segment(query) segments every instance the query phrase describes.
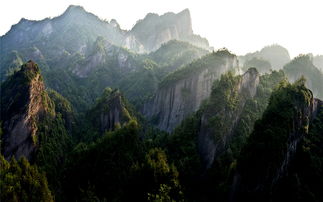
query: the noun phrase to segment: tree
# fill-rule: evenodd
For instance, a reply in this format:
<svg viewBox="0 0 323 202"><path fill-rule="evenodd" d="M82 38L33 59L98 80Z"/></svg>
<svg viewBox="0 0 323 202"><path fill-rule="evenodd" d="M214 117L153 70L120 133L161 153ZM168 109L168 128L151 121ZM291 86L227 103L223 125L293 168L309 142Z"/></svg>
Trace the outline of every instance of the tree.
<svg viewBox="0 0 323 202"><path fill-rule="evenodd" d="M31 165L29 163L24 157L17 162L13 157L10 162L6 161L2 155L0 155L0 166L1 170L0 175L1 180L0 183L0 197L1 201L38 201L49 202L54 201L53 197L48 187L47 181L46 177L44 173L39 172L37 166Z"/></svg>

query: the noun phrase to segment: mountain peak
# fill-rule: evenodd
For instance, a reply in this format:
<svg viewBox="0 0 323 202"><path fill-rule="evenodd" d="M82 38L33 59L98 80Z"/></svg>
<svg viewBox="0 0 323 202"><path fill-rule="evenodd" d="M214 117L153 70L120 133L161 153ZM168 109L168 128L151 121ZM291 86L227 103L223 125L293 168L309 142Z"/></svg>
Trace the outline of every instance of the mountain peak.
<svg viewBox="0 0 323 202"><path fill-rule="evenodd" d="M86 12L84 8L82 6L76 5L70 5L66 10L65 12L70 12L81 11L85 11Z"/></svg>
<svg viewBox="0 0 323 202"><path fill-rule="evenodd" d="M38 144L37 127L38 122L45 112L54 115L52 102L48 98L42 77L40 74L37 64L30 60L22 66L20 70L15 73L5 81L1 87L2 96L1 97L1 103L11 103L1 108L1 115L3 123L4 137L3 135L4 149L4 155L7 159L14 155L17 159L24 155L28 160L32 158Z"/></svg>
<svg viewBox="0 0 323 202"><path fill-rule="evenodd" d="M75 15L80 15L89 14L82 6L76 5L70 5L65 11L63 14L63 16L70 15L74 16Z"/></svg>
<svg viewBox="0 0 323 202"><path fill-rule="evenodd" d="M134 118L133 114L128 105L128 103L123 96L121 92L117 89L106 88L103 93L101 97L97 100L97 104L94 108L89 115L90 119L92 119L93 123L97 124L97 128L100 128L101 133L108 131L112 131L116 129L120 126Z"/></svg>
<svg viewBox="0 0 323 202"><path fill-rule="evenodd" d="M184 15L190 18L192 18L190 16L190 12L188 8L187 8L183 10L176 15Z"/></svg>

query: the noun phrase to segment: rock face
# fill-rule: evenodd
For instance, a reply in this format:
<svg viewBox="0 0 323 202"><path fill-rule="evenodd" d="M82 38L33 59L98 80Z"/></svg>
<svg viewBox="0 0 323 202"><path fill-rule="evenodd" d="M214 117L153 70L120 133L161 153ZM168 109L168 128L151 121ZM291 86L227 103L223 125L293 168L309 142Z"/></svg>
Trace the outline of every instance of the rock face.
<svg viewBox="0 0 323 202"><path fill-rule="evenodd" d="M313 63L317 68L318 66L318 70L319 68L322 73L323 71L323 55L318 55L314 57L313 58Z"/></svg>
<svg viewBox="0 0 323 202"><path fill-rule="evenodd" d="M201 118L200 128L198 134L198 148L201 158L206 169L211 167L213 162L216 157L224 151L232 138L234 130L239 120L245 104L247 100L254 97L256 93L259 82L259 75L256 69L253 68L248 70L242 77L241 76L234 87L233 85L234 92L230 96L234 97L234 93L239 97L237 103L237 107L231 108L223 107L222 109L218 109L217 108L215 112L212 105L207 106L203 111ZM212 119L217 119L212 127ZM220 125L221 127L217 129L217 125ZM217 124L222 123L224 124ZM218 101L214 100L216 102Z"/></svg>
<svg viewBox="0 0 323 202"><path fill-rule="evenodd" d="M116 26L114 21L111 23L100 20L97 16L85 11L81 6L69 6L65 12L61 15L52 19L47 18L40 21L33 21L25 19L22 19L18 24L14 25L10 31L1 37L2 51L4 52L12 50L19 50L23 48L35 46L41 50L47 57L55 57L59 52L64 51L72 54L76 52L84 52L87 46L95 41L97 37L102 36L110 42L120 46L124 38L124 32Z"/></svg>
<svg viewBox="0 0 323 202"><path fill-rule="evenodd" d="M3 129L4 133L3 138L3 155L8 159L12 156L16 157L17 159L24 156L30 160L37 147L37 120L47 111L47 107L51 104L48 100L48 96L45 92L44 84L37 65L34 62L30 61L22 66L20 71L16 73L5 82L2 87L2 96L1 100L3 104L1 107L1 118L3 122Z"/></svg>
<svg viewBox="0 0 323 202"><path fill-rule="evenodd" d="M106 40L102 37L98 37L98 38L92 46L89 56L83 59L80 59L75 65L71 67L73 74L80 78L86 78L90 74L101 68L106 68L118 72L122 73L122 72L126 73L130 72L134 70L138 67L134 58L135 55L122 48L115 46Z"/></svg>
<svg viewBox="0 0 323 202"><path fill-rule="evenodd" d="M190 114L198 110L203 100L207 98L210 94L213 82L221 76L221 74L233 69L238 66L237 57L231 54L221 55L221 52L217 52L206 56L182 69L174 73L167 78L164 81L151 102L146 104L143 111L144 115L153 122L160 129L170 132L185 118ZM175 77L180 74L180 78L175 80L171 77Z"/></svg>
<svg viewBox="0 0 323 202"><path fill-rule="evenodd" d="M132 118L129 111L128 110L127 104L121 93L117 90L113 90L107 87L104 91L103 95L99 100L95 108L92 110L90 115L93 123L99 128L101 133L103 133L106 131L112 131L123 124L131 120Z"/></svg>
<svg viewBox="0 0 323 202"><path fill-rule="evenodd" d="M207 40L193 33L191 19L189 10L186 9L181 12L177 14L171 13L167 13L161 16L151 13L147 15L144 19L139 21L132 29L127 35L124 45L126 47L135 50L139 52L145 51L146 52L150 52L158 49L162 44L174 39L185 41L192 43L192 44L202 48L209 49L209 45Z"/></svg>
<svg viewBox="0 0 323 202"><path fill-rule="evenodd" d="M193 34L191 23L190 13L187 9L177 14L171 13L167 13L161 16L154 14L148 14L145 19L138 21L131 31L122 30L116 20L106 21L100 19L92 13L85 11L83 7L70 5L63 14L52 19L48 18L38 21L28 20L23 18L17 24L12 26L11 30L4 35L0 37L1 45L1 51L3 55L8 55L11 51L16 50L20 51L27 48L34 47L38 48L43 55L51 60L54 58L59 58L67 54L73 55L77 53L87 56L89 48L95 41L98 37L102 37L110 43L116 46L127 48L135 52L143 53L150 52L159 48L164 43L168 42L169 40L176 39L189 42L195 45L206 49L210 49L208 42L205 38Z"/></svg>
<svg viewBox="0 0 323 202"><path fill-rule="evenodd" d="M272 93L269 104L261 119L255 125L254 130L250 136L238 162L238 171L235 177L235 186L239 186L239 193L231 201L257 201L267 196L268 201L272 201L270 197L276 197L275 194L281 194L277 189L284 189L286 185L290 186L289 184L295 181L288 181L293 178L302 179L302 172L294 167L298 157L303 160L300 156L296 157L298 152L304 152L304 147L300 146L300 141L306 141L304 138L309 134L309 130L312 126L311 124L317 113L321 113L322 107L322 101L313 98L312 92L305 87L305 82L301 80L293 84L286 84L282 85ZM301 186L303 182L299 182L296 186Z"/></svg>

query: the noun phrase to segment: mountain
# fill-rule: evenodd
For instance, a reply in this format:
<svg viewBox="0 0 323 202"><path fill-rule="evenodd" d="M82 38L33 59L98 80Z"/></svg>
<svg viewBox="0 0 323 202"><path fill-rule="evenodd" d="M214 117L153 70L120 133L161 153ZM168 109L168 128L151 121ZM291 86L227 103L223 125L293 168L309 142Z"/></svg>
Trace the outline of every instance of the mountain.
<svg viewBox="0 0 323 202"><path fill-rule="evenodd" d="M251 68L243 75L239 75L235 76L230 72L223 74L219 80L215 80L209 97L203 102L198 111L184 119L178 127L169 135L169 139L166 147L170 157L174 162L181 175L182 185L186 191L187 197L193 200L200 200L204 198L208 198L212 201L227 201L229 191L231 184L231 176L235 169L236 162L240 154L241 150L247 141L255 123L262 115L268 104L271 93L281 81L285 79L283 71L274 71L270 74L259 75L255 68Z"/></svg>
<svg viewBox="0 0 323 202"><path fill-rule="evenodd" d="M68 151L70 150L73 121L73 112L68 101L56 92L51 90L49 94L46 90L40 70L37 64L32 61L29 61L22 65L19 70L9 77L1 85L1 128L3 133L1 136L1 152L7 160L13 157L17 159L26 158L32 163L37 165L40 170L46 172L46 176L50 185L51 191L57 193L60 188L60 173L63 171L58 168L63 165L63 163Z"/></svg>
<svg viewBox="0 0 323 202"><path fill-rule="evenodd" d="M89 118L90 116L95 127L99 129L101 133L108 131L112 131L120 127L131 120L136 118L131 110L129 105L118 89L113 90L110 88L106 88L103 93L103 94L97 101L96 105L89 113Z"/></svg>
<svg viewBox="0 0 323 202"><path fill-rule="evenodd" d="M256 69L249 69L245 74L234 78L232 74L222 75L220 81L213 86L213 90L210 98L208 102L203 108L201 118L200 128L198 134L198 149L206 168L210 168L215 158L225 149L232 138L235 128L238 124L241 115L248 99L252 99L256 94L259 83L259 75Z"/></svg>
<svg viewBox="0 0 323 202"><path fill-rule="evenodd" d="M119 29L111 23L100 20L98 17L85 11L83 7L79 6L69 6L65 12L61 15L51 19L47 18L40 21L36 21L28 20L23 18L15 25L5 35L1 37L2 48L4 53L8 52L11 50L19 50L23 48L31 47L31 45L38 47L45 56L53 58L65 54L72 54L76 52L85 53L87 46L95 41L98 36L101 36L108 40L113 44L120 45L123 39L123 31Z"/></svg>
<svg viewBox="0 0 323 202"><path fill-rule="evenodd" d="M102 37L98 37L94 43L89 50L89 55L82 60L77 61L74 66L70 67L72 72L78 77L83 78L88 77L95 72L97 72L99 68L103 68L109 71L113 71L114 74L133 71L139 65L135 63L137 62L135 59L136 55L131 53L124 49L120 47L115 46L106 40Z"/></svg>
<svg viewBox="0 0 323 202"><path fill-rule="evenodd" d="M321 70L322 73L323 71L323 55L318 55L314 57L313 58L313 64Z"/></svg>
<svg viewBox="0 0 323 202"><path fill-rule="evenodd" d="M157 50L162 44L174 39L185 41L204 48L209 49L207 40L193 34L191 23L190 14L187 9L177 14L171 13L167 13L161 16L154 14L148 14L143 20L139 20L132 30L129 31L121 30L119 25L114 19L109 22L100 19L92 13L85 11L83 7L72 5L61 15L52 19L48 18L38 21L27 20L23 18L4 35L0 37L1 45L1 51L5 57L9 56L13 50L21 52L25 49L33 47L38 49L38 55L41 54L45 59L49 63L63 57L65 58L79 53L83 55L89 54L90 47L100 36L111 44L117 46L127 48L133 51L142 53ZM26 52L25 57L39 61L31 54ZM7 63L3 63L3 67L9 67Z"/></svg>
<svg viewBox="0 0 323 202"><path fill-rule="evenodd" d="M285 65L283 69L290 81L295 81L301 77L302 76L304 76L306 80L306 85L307 85L309 89L311 89L315 97L322 99L323 99L323 91L322 87L323 79L323 74L317 67L313 65L313 59L311 55L299 55L299 56L295 58L289 63Z"/></svg>
<svg viewBox="0 0 323 202"><path fill-rule="evenodd" d="M243 145L243 143L251 131L254 123L260 117L267 106L271 92L285 78L283 72L274 72L260 76L255 68L251 68L242 75L235 76L230 72L223 74L219 80L214 81L210 97L202 104L197 112L193 115L197 124L195 130L197 149L205 168L210 168L215 160L225 151L230 147L232 151L237 150L239 145ZM176 135L177 131L182 130L183 126L181 125L175 129L174 134ZM236 141L235 146L231 144Z"/></svg>
<svg viewBox="0 0 323 202"><path fill-rule="evenodd" d="M133 28L129 31L129 35L127 36L125 44L127 48L134 50L138 52L149 52L157 50L162 44L174 39L190 42L192 44L198 47L201 47L205 49L210 49L208 42L206 39L194 34L193 33L191 19L189 10L186 9L179 13L175 14L170 12L160 16L156 14L151 13L147 14L145 18L137 22Z"/></svg>
<svg viewBox="0 0 323 202"><path fill-rule="evenodd" d="M321 56L301 55L291 60L288 51L279 45L266 46L259 51L238 57L226 49L211 51L207 41L194 33L190 13L187 9L179 13L149 14L130 30L122 30L116 20L105 21L77 6L70 6L61 16L37 21L23 19L1 38L0 83L1 100L0 133L1 154L0 159L0 200L26 201L323 201L323 115L322 88Z"/></svg>
<svg viewBox="0 0 323 202"><path fill-rule="evenodd" d="M45 87L37 65L34 62L30 61L23 65L20 70L10 77L6 82L1 85L1 93L2 91L1 101L2 105L1 110L1 117L3 124L3 128L4 132L3 137L3 151L5 158L9 159L11 156L15 156L17 159L22 156L24 156L31 160L37 147L38 141L38 137L37 133L38 129L37 123L45 114L49 116L55 116L55 113L52 109L54 104L50 101L48 96L45 92Z"/></svg>
<svg viewBox="0 0 323 202"><path fill-rule="evenodd" d="M281 83L279 87L271 96L269 104L261 119L257 121L248 141L242 152L237 164L238 172L235 176L235 185L239 187L236 201L256 201L260 200L269 201L285 200L298 201L314 201L322 199L321 195L315 187L322 186L322 174L316 172L323 169L320 164L322 156L315 160L313 157L322 154L322 149L317 148L322 144L322 130L318 128L318 123L322 123L323 102L314 98L310 90L305 87L305 80L301 79L292 84L287 82ZM312 156L309 156L309 150ZM303 190L299 192L295 190Z"/></svg>
<svg viewBox="0 0 323 202"><path fill-rule="evenodd" d="M267 46L263 48L259 51L257 51L253 53L249 53L244 56L239 57L239 62L241 62L241 66L242 65L249 62L247 61L254 60L253 58L259 58L263 60L265 60L269 62L273 70L278 70L282 69L284 65L290 62L290 57L289 53L287 49L279 45L270 45L272 46Z"/></svg>
<svg viewBox="0 0 323 202"><path fill-rule="evenodd" d="M1 138L2 144L2 153L7 160L13 156L18 159L23 156L32 161L41 161L44 159L51 158L53 154L49 154L45 157L43 156L52 145L51 144L56 144L55 149L58 153L55 153L55 158L60 158L68 146L69 138L64 123L69 127L73 119L71 117L73 113L69 103L56 92L54 96L50 93L54 100L51 99L46 90L38 65L32 61L29 61L21 66L20 70L11 75L5 82L1 84L1 118L3 133ZM48 162L44 162L46 165Z"/></svg>
<svg viewBox="0 0 323 202"><path fill-rule="evenodd" d="M219 50L219 51L211 53L168 75L160 84L160 86L152 100L145 105L142 113L155 124L160 129L170 132L186 117L197 110L204 99L206 99L210 94L213 81L217 79L224 73L230 70L234 71L238 64L236 56L225 50Z"/></svg>
<svg viewBox="0 0 323 202"><path fill-rule="evenodd" d="M58 92L71 102L75 110L83 112L89 109L106 86L121 89L130 101L136 106L140 108L146 100L153 95L159 82L169 73L209 52L207 50L191 45L192 40L199 37L193 34L189 11L186 10L178 14L170 13L160 16L150 19L149 15L135 25L131 31L121 30L116 20L104 21L86 11L80 6L71 6L61 15L52 19L48 18L40 21L32 21L24 19L12 27L10 31L0 38L3 58L0 62L1 69L0 73L2 81L22 65L22 61L35 60L42 68L42 72L46 86ZM141 28L146 31L151 30L155 33L149 33L152 37L159 38L162 42L158 42L154 48L155 52L149 54L137 54L135 49L127 49L124 44L129 38L140 37L139 33ZM163 39L164 35L159 33L173 28L179 34ZM146 53L150 51L144 47ZM129 85L132 81L135 85ZM137 75L148 75L143 77Z"/></svg>

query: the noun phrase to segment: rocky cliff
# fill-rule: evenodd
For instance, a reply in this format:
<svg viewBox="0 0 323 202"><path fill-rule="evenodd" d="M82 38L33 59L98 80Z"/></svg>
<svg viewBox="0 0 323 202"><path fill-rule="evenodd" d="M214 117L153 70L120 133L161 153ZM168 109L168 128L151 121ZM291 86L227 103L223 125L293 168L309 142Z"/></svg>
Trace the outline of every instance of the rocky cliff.
<svg viewBox="0 0 323 202"><path fill-rule="evenodd" d="M131 111L128 106L127 102L118 89L113 90L110 88L106 88L103 93L103 94L99 99L95 108L91 110L89 115L94 125L98 128L101 133L108 131L112 131L133 119L133 115Z"/></svg>
<svg viewBox="0 0 323 202"><path fill-rule="evenodd" d="M318 66L318 70L319 68L322 73L323 71L323 55L318 55L314 57L313 58L313 63L317 68Z"/></svg>
<svg viewBox="0 0 323 202"><path fill-rule="evenodd" d="M321 134L312 134L313 137L308 136L312 126L311 124L317 113L322 110L321 105L321 101L314 99L311 91L305 87L305 80L299 80L293 84L283 83L273 92L268 106L261 119L255 124L254 130L250 136L238 162L238 172L235 177L235 181L234 186L239 187L239 192L233 200L242 201L256 201L264 198L268 201L272 201L274 197L288 196L288 192L284 193L281 190L292 190L296 187L303 186L301 182L294 184L292 180L299 179L304 177L300 166L294 163L303 159L306 152L305 144L300 142L309 142L314 137L318 135L319 139ZM297 153L301 154L296 158Z"/></svg>
<svg viewBox="0 0 323 202"><path fill-rule="evenodd" d="M213 82L217 79L224 73L230 70L233 71L238 65L237 58L226 50L222 50L208 55L171 74L162 81L158 90L152 101L146 104L143 110L143 114L155 124L159 129L170 132L185 118L190 114L198 110L203 100L209 96L211 92Z"/></svg>
<svg viewBox="0 0 323 202"><path fill-rule="evenodd" d="M124 38L124 31L119 28L113 20L111 23L100 20L97 16L84 10L84 8L80 6L76 6L70 5L62 15L51 19L49 18L39 21L35 21L23 19L13 26L11 30L3 36L1 37L2 49L4 53L11 50L18 50L29 47L35 46L41 50L47 57L56 57L65 53L75 54L73 53L78 52L85 54L89 45L95 41L97 37L102 36L111 43L120 46Z"/></svg>
<svg viewBox="0 0 323 202"><path fill-rule="evenodd" d="M171 13L166 13L160 16L156 14L150 13L142 20L138 21L129 33L128 32L124 44L124 46L130 49L134 50L138 52L150 52L158 49L162 44L174 39L190 42L192 44L206 49L210 49L208 42L206 39L194 34L192 28L191 18L189 10L187 8L181 12L177 14Z"/></svg>
<svg viewBox="0 0 323 202"><path fill-rule="evenodd" d="M215 158L224 151L233 138L235 128L240 120L243 110L248 99L253 99L256 93L259 82L259 75L256 69L252 68L247 71L244 75L236 77L236 78L228 76L228 78L223 77L217 87L226 86L224 82L233 82L229 89L225 89L223 92L220 88L212 94L209 102L203 110L201 117L201 123L198 133L198 149L205 168L210 168ZM223 100L224 96L228 99Z"/></svg>
<svg viewBox="0 0 323 202"><path fill-rule="evenodd" d="M2 94L1 99L1 119L3 123L3 129L4 133L2 139L3 143L2 152L7 159L14 155L18 159L19 157L24 156L31 159L37 147L38 143L37 131L38 129L37 123L39 120L45 113L54 116L55 112L50 110L53 104L50 100L45 90L44 84L37 65L32 61L30 61L23 65L20 70L10 77L8 79L1 87Z"/></svg>
<svg viewBox="0 0 323 202"><path fill-rule="evenodd" d="M135 54L131 53L123 48L115 46L108 41L102 37L98 37L94 43L91 47L89 52L89 56L81 59L76 62L76 64L72 65L71 70L75 75L81 78L87 77L91 74L101 69L105 69L108 71L114 71L117 73L124 73L131 72L139 66L135 60Z"/></svg>
<svg viewBox="0 0 323 202"><path fill-rule="evenodd" d="M61 58L73 55L77 53L83 55L89 54L90 47L98 37L102 37L113 45L126 48L139 53L150 52L159 48L162 44L174 39L190 42L192 44L206 49L210 49L208 42L206 39L194 34L192 29L190 13L187 9L177 14L171 13L167 13L161 16L154 14L148 14L143 20L139 20L134 27L130 31L122 30L116 20L112 19L110 22L102 20L93 14L86 11L83 7L70 5L63 14L54 18L47 18L39 21L22 19L16 24L4 35L0 37L1 45L1 51L4 56L8 55L14 50L19 50L19 52L31 47L36 47L43 54L45 58L51 62L54 60L61 60ZM27 58L32 58L27 53Z"/></svg>

